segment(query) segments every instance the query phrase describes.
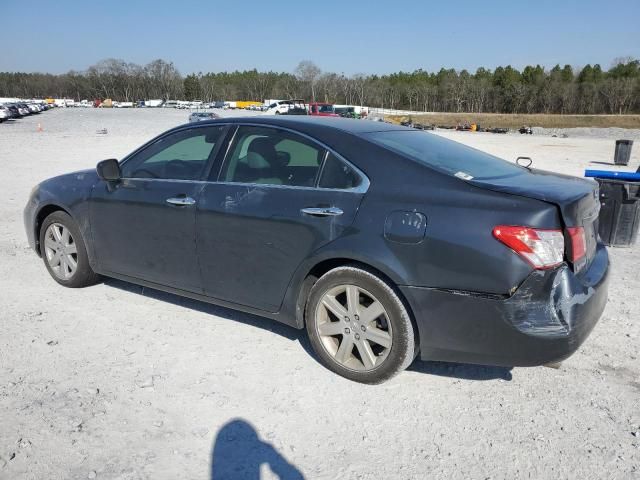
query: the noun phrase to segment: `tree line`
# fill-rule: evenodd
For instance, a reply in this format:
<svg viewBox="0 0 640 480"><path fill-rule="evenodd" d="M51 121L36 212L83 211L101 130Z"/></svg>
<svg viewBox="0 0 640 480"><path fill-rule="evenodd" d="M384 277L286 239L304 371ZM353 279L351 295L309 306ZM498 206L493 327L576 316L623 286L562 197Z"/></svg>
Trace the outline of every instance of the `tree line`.
<svg viewBox="0 0 640 480"><path fill-rule="evenodd" d="M526 67L520 71L512 66L498 67L494 70L479 67L473 74L466 70L444 69L434 73L421 70L380 75L355 74L351 76L323 71L311 61L301 61L293 73L254 70L227 72L193 73L183 76L171 62L159 59L142 66L117 59L102 60L83 72L73 71L57 75L42 73L0 72L0 97L97 99L109 98L120 101L134 101L146 99L175 99L212 101L221 100L253 100L299 98L316 101L418 111L457 112L591 114L617 114L640 113L640 61L629 58L615 60L607 71L599 65L587 65L576 71L570 64L546 69L539 65Z"/></svg>

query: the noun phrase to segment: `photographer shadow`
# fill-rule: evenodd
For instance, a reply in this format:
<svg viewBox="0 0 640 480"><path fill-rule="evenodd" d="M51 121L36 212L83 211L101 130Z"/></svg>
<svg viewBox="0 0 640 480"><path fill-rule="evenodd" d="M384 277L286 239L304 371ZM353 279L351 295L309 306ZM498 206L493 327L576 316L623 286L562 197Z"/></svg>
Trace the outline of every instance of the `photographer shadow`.
<svg viewBox="0 0 640 480"><path fill-rule="evenodd" d="M211 480L239 479L248 480L259 480L261 465L267 465L274 474L281 480L304 480L304 476L294 465L290 463L275 449L273 445L260 439L254 427L244 419L234 419L223 426L217 434L212 451L211 466Z"/></svg>

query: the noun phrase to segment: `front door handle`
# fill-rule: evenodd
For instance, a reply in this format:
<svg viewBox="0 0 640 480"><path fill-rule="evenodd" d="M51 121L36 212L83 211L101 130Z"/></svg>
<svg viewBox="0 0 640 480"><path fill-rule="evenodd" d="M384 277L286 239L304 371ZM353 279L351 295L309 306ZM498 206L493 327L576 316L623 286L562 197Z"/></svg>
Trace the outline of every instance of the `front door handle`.
<svg viewBox="0 0 640 480"><path fill-rule="evenodd" d="M336 207L310 207L301 209L301 212L308 215L321 217L330 216L338 216L343 214L343 212L340 208Z"/></svg>
<svg viewBox="0 0 640 480"><path fill-rule="evenodd" d="M186 196L182 197L183 196L179 197L174 197L166 199L166 202L173 205L180 206L188 206L196 204L196 200L190 197Z"/></svg>

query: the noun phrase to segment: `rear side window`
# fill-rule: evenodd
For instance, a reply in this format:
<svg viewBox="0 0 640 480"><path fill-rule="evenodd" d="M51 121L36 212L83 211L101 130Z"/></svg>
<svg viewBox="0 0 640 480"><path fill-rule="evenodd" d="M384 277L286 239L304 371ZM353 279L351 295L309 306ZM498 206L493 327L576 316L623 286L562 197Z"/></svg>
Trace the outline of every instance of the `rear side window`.
<svg viewBox="0 0 640 480"><path fill-rule="evenodd" d="M304 137L288 131L268 127L248 126L239 126L237 132L221 176L225 182L314 187L325 151L322 147Z"/></svg>
<svg viewBox="0 0 640 480"><path fill-rule="evenodd" d="M360 185L361 181L362 181L360 177L352 167L334 155L333 153L329 152L324 165L318 186L321 188L344 189L354 188Z"/></svg>
<svg viewBox="0 0 640 480"><path fill-rule="evenodd" d="M477 179L482 180L520 175L525 173L525 169L507 161L456 142L445 139L433 134L417 131L399 131L374 132L364 135L370 140L380 145L445 173L467 180Z"/></svg>

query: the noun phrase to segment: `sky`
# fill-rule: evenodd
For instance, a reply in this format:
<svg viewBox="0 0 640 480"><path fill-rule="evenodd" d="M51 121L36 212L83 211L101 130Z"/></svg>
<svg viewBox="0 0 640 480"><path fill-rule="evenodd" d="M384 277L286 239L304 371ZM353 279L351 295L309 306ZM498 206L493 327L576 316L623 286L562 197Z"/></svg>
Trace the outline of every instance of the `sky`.
<svg viewBox="0 0 640 480"><path fill-rule="evenodd" d="M472 1L352 0L280 0L205 1L118 0L102 1L72 0L0 0L0 71L16 71L62 73L72 70L81 71L102 59L117 58L143 65L157 58L173 61L182 74L250 69L292 72L301 60L311 60L323 70L351 75L356 73L379 74L420 69L436 71L443 67L474 71L481 66L489 68L508 64L520 68L528 64L581 66L598 63L607 69L618 56L640 58L640 0L555 0L476 0Z"/></svg>

